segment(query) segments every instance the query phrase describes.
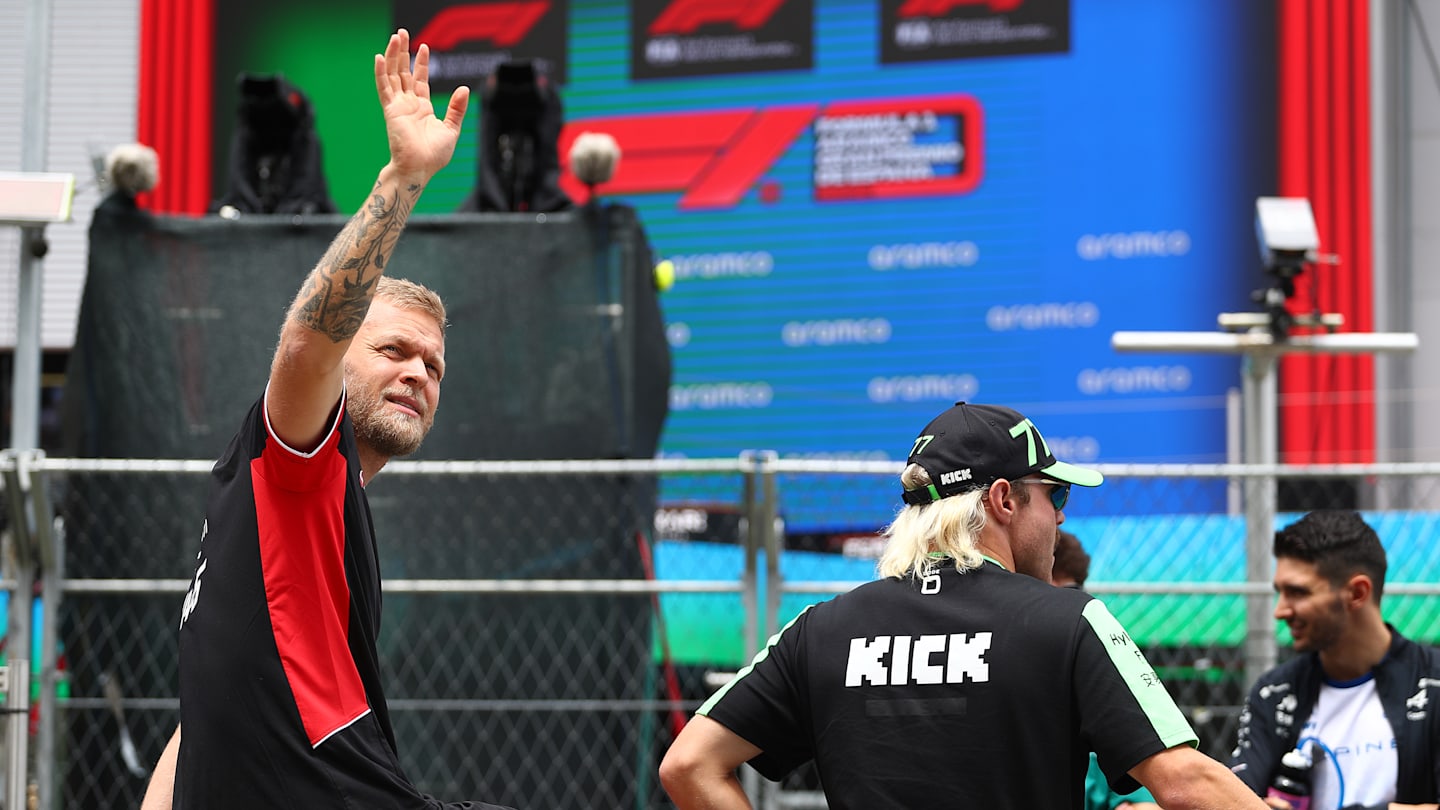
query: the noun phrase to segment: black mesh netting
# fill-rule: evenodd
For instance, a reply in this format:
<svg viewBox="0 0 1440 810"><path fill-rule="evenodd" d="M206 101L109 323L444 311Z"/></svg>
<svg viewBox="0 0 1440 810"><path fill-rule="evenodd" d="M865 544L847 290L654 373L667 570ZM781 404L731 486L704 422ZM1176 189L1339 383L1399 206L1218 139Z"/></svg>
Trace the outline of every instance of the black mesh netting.
<svg viewBox="0 0 1440 810"><path fill-rule="evenodd" d="M649 458L656 450L667 407L670 362L645 234L632 209L611 205L548 215L482 214L415 218L399 243L389 273L430 285L448 304L447 371L436 425L416 459ZM638 806L646 803L654 754L653 716L605 706L653 697L651 605L647 596L399 596L387 598L382 648L402 759L421 786L451 799L482 798L530 807ZM132 458L215 458L263 388L284 309L344 221L341 217L154 218L98 212L91 229L90 265L65 394L67 450L75 456ZM652 527L655 481L637 476L446 476L383 474L370 491L384 577L553 579L644 578L636 536ZM74 475L65 487L66 576L77 578L189 578L204 510L204 482L195 476ZM106 618L136 611L135 597L76 594L65 601L62 624L76 697L100 696L99 673L124 671L128 695L175 696L173 654L180 596L164 621L166 596L142 601L156 617L153 643L117 647L99 636ZM64 798L78 806L135 806L143 786L68 767ZM66 721L71 763L114 761L110 735L92 733L96 717L77 711ZM153 756L169 732L160 721L138 743ZM595 702L589 709L564 713L545 706L551 700Z"/></svg>

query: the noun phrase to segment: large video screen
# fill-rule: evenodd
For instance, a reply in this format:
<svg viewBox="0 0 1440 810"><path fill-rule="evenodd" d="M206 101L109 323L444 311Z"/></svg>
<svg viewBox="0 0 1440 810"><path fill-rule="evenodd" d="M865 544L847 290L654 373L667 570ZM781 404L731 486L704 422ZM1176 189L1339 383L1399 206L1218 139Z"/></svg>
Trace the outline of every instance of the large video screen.
<svg viewBox="0 0 1440 810"><path fill-rule="evenodd" d="M760 447L785 457L903 459L920 427L955 400L1010 403L1037 422L1058 456L1079 462L1209 462L1225 460L1225 393L1239 385L1239 361L1228 357L1115 353L1109 342L1116 330L1214 330L1219 312L1255 309L1248 292L1263 284L1254 236L1254 198L1273 191L1273 18L1253 2L1119 3L1054 0L933 0L712 2L653 0L599 15L594 5L574 4L566 77L567 132L612 131L625 151L619 175L599 192L639 207L657 252L675 263L676 283L663 297L676 370L663 452L692 457L725 456ZM801 528L843 528L850 516L832 511L787 517Z"/></svg>
<svg viewBox="0 0 1440 810"><path fill-rule="evenodd" d="M1239 360L1221 356L1116 353L1109 339L1118 330L1214 330L1219 312L1256 309L1249 292L1265 285L1254 237L1254 199L1274 192L1274 20L1271 5L1243 0L1143 3L1090 0L579 0L392 0L389 20L432 41L437 94L462 81L477 88L500 61L531 58L559 91L564 115L560 156L579 132L609 132L623 149L619 171L597 196L637 208L657 256L673 263L675 284L661 296L675 368L662 454L699 459L770 449L787 458L903 459L923 424L956 400L1007 403L1034 419L1058 457L1075 462L1217 462L1226 458L1225 392L1240 385ZM455 160L427 193L421 212L451 212L475 188L480 140L479 93ZM370 173L330 168L332 143L359 137L325 100L333 58L310 81L327 149L327 173L343 210L362 194ZM884 502L787 517L802 529L851 528L896 505L888 490ZM332 43L353 35L330 14L325 23ZM566 173L564 189L579 202L589 191ZM1125 507L1167 511L1181 504L1135 504Z"/></svg>

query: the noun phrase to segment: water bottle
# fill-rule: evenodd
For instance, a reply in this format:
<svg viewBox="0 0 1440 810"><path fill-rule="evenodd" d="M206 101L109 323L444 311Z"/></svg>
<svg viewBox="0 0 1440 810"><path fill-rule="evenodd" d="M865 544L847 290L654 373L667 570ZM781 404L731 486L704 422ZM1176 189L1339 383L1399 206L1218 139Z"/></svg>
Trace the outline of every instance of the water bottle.
<svg viewBox="0 0 1440 810"><path fill-rule="evenodd" d="M1289 803L1293 810L1310 810L1310 779L1311 759L1299 750L1292 750L1283 756L1278 770L1267 792L1268 797L1281 799Z"/></svg>

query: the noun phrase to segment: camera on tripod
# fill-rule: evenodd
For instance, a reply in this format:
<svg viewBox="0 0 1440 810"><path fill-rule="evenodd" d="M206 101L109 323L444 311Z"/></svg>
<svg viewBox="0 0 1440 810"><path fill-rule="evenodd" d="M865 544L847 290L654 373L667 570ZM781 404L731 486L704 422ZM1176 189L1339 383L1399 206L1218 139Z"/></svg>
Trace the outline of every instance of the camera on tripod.
<svg viewBox="0 0 1440 810"><path fill-rule="evenodd" d="M457 210L491 212L551 212L569 209L574 204L559 187L560 171L558 140L563 124L563 110L558 90L550 79L548 62L523 59L498 63L487 78L481 94L480 158L475 188Z"/></svg>

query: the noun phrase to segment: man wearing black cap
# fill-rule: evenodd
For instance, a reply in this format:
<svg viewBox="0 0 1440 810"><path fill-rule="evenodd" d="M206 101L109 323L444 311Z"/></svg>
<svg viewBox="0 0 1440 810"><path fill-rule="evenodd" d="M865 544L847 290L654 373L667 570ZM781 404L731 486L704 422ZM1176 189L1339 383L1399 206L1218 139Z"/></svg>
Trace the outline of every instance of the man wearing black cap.
<svg viewBox="0 0 1440 810"><path fill-rule="evenodd" d="M707 701L669 749L660 769L661 780L680 809L750 807L734 771L745 761L773 780L813 758L831 808L1080 808L1089 751L1095 751L1111 783L1123 792L1143 782L1166 808L1265 808L1264 804L1222 765L1195 750L1196 736L1133 641L1099 601L1080 591L1050 587L1056 535L1071 486L1099 486L1101 474L1057 461L1034 423L1007 407L959 403L932 421L914 441L902 477L904 507L885 531L887 543L877 569L882 579L807 609L782 630L735 678Z"/></svg>

